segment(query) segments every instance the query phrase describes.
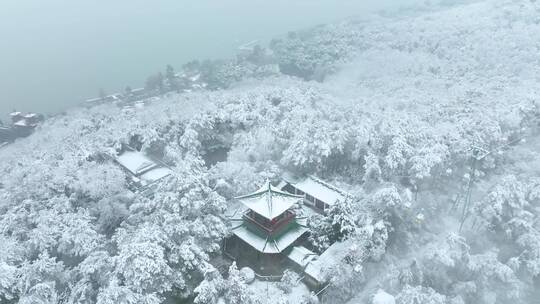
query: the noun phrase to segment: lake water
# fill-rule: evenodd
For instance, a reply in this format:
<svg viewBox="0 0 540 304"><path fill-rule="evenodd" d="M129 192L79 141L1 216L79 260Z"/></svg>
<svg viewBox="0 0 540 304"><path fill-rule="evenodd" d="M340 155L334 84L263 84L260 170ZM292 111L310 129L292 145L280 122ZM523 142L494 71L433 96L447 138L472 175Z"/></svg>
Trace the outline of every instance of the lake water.
<svg viewBox="0 0 540 304"><path fill-rule="evenodd" d="M0 5L0 118L13 109L46 113L58 112L87 98L97 96L99 87L110 93L123 90L128 84L133 87L142 86L147 76L163 69L169 63L177 67L193 59L217 58L231 56L242 43L257 40L265 42L274 37L295 30L319 24L337 21L352 16L363 16L382 9L390 9L425 2L417 0L359 0L355 1L319 0L167 0L148 1L140 0L80 0L1 0Z"/></svg>

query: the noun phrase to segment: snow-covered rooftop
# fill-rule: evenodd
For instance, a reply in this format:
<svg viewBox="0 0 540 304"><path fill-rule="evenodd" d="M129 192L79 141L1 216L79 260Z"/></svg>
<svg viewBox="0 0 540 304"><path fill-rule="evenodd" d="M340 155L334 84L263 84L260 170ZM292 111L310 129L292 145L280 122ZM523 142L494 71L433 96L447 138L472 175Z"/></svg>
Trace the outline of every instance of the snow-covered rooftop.
<svg viewBox="0 0 540 304"><path fill-rule="evenodd" d="M21 127L28 127L29 125L26 120L22 119L23 120L20 120L14 123L13 125Z"/></svg>
<svg viewBox="0 0 540 304"><path fill-rule="evenodd" d="M135 151L126 151L120 155L116 157L117 162L134 175L138 175L158 166L158 165L142 153Z"/></svg>
<svg viewBox="0 0 540 304"><path fill-rule="evenodd" d="M269 181L266 181L265 185L255 192L244 196L236 197L241 203L258 214L270 220L271 220L280 215L297 203L302 200L302 196L299 196L284 192L271 185Z"/></svg>
<svg viewBox="0 0 540 304"><path fill-rule="evenodd" d="M272 254L279 253L288 248L291 244L308 231L308 229L300 225L295 226L293 229L289 230L285 233L276 239L266 238L260 236L250 230L243 225L233 229L233 233L258 251L262 253L268 253Z"/></svg>
<svg viewBox="0 0 540 304"><path fill-rule="evenodd" d="M149 184L161 179L171 174L171 169L170 169L166 167L159 167L150 170L141 175L140 176L141 181L143 182L143 186L147 184Z"/></svg>
<svg viewBox="0 0 540 304"><path fill-rule="evenodd" d="M91 98L86 100L85 102L88 103L92 103L97 102L102 100L102 98L100 97L96 97L98 98Z"/></svg>
<svg viewBox="0 0 540 304"><path fill-rule="evenodd" d="M319 200L329 205L334 205L338 201L342 201L349 195L345 192L317 178L313 176L309 176L302 180L295 183L291 183L294 187L309 195L314 197Z"/></svg>
<svg viewBox="0 0 540 304"><path fill-rule="evenodd" d="M241 51L253 51L254 48L258 45L259 41L260 40L254 40L239 46L238 49Z"/></svg>
<svg viewBox="0 0 540 304"><path fill-rule="evenodd" d="M328 270L330 269L340 261L344 258L347 253L347 249L350 243L346 242L337 242L332 245L318 257L314 259L308 263L304 270L305 273L321 283L327 281Z"/></svg>
<svg viewBox="0 0 540 304"><path fill-rule="evenodd" d="M303 269L314 259L318 257L316 254L310 250L302 246L294 246L290 252L287 256L290 260L299 266Z"/></svg>

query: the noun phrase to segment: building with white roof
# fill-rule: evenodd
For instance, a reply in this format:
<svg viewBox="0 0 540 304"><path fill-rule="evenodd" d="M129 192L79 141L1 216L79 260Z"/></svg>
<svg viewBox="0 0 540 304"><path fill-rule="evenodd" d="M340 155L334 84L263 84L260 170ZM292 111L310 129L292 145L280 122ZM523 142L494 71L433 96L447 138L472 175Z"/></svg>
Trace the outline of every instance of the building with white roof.
<svg viewBox="0 0 540 304"><path fill-rule="evenodd" d="M22 112L16 111L13 112L9 114L12 120L12 122L15 122L23 118L23 116Z"/></svg>
<svg viewBox="0 0 540 304"><path fill-rule="evenodd" d="M254 51L255 47L256 47L259 45L259 41L258 40L254 40L247 43L243 44L238 47L238 50L240 53L245 55L250 54Z"/></svg>
<svg viewBox="0 0 540 304"><path fill-rule="evenodd" d="M288 252L287 257L290 262L302 273L305 282L313 288L318 289L327 283L329 279L329 275L336 265L345 258L348 252L347 248L352 245L348 242L337 242L333 244L319 256L303 246L295 246Z"/></svg>
<svg viewBox="0 0 540 304"><path fill-rule="evenodd" d="M142 192L145 194L151 195L153 189L157 182L168 176L172 173L171 169L151 159L143 153L132 149L127 149L114 159L124 170L129 176L129 184L131 189L136 192Z"/></svg>
<svg viewBox="0 0 540 304"><path fill-rule="evenodd" d="M35 113L28 113L24 114L21 112L11 112L10 115L12 124L11 127L11 132L14 136L13 140L14 139L20 137L25 137L31 134L35 129L38 125L38 123L44 120L43 116Z"/></svg>
<svg viewBox="0 0 540 304"><path fill-rule="evenodd" d="M292 263L296 266L297 266L302 270L303 270L314 260L318 258L318 255L310 250L302 246L295 246L291 248L291 249L287 255L287 256Z"/></svg>
<svg viewBox="0 0 540 304"><path fill-rule="evenodd" d="M12 126L25 128L27 127L31 127L30 126L27 121L23 119L24 120L20 120L12 124L14 125Z"/></svg>
<svg viewBox="0 0 540 304"><path fill-rule="evenodd" d="M304 202L318 211L323 212L340 201L344 201L346 198L352 196L344 191L314 176L310 175L302 179L298 179L291 177L285 177L278 187L282 190L291 193L304 196Z"/></svg>
<svg viewBox="0 0 540 304"><path fill-rule="evenodd" d="M145 88L136 88L131 90L131 94L136 95L141 95L145 93Z"/></svg>
<svg viewBox="0 0 540 304"><path fill-rule="evenodd" d="M147 157L147 156L140 152L136 151L129 150L125 151L118 156L117 155L116 161L127 170L134 175L139 175L152 169L158 166L158 165Z"/></svg>
<svg viewBox="0 0 540 304"><path fill-rule="evenodd" d="M86 98L85 103L89 104L93 104L98 103L104 100L102 99L104 98L98 97L94 98L87 99Z"/></svg>

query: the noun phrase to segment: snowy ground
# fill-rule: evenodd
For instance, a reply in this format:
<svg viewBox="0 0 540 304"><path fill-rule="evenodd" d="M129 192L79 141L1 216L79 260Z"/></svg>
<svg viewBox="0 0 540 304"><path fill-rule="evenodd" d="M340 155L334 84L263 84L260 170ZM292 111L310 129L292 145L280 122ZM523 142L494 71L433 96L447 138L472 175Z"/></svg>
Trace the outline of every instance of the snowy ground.
<svg viewBox="0 0 540 304"><path fill-rule="evenodd" d="M262 296L265 300L262 304L281 303L278 301L289 301L285 303L289 303L292 304L297 303L301 303L303 298L309 296L310 292L306 285L300 282L295 286L292 289L290 293L285 293L278 287L276 282L271 282L256 280L248 287L252 290L257 294Z"/></svg>

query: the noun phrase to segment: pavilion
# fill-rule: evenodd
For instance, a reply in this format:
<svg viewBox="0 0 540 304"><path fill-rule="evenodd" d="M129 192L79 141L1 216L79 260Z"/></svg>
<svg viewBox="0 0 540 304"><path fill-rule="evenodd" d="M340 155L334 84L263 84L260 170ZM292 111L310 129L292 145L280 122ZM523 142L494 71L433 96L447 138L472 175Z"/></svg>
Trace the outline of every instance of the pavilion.
<svg viewBox="0 0 540 304"><path fill-rule="evenodd" d="M244 207L241 218L231 219L233 226L232 230L233 236L226 241L224 251L232 255L237 260L250 266L257 265L255 270L266 274L275 274L280 272L279 266L286 257L284 253L301 239L308 231L305 218L297 217L295 210L300 207L303 197L282 191L275 187L267 180L261 188L253 193L234 198Z"/></svg>

